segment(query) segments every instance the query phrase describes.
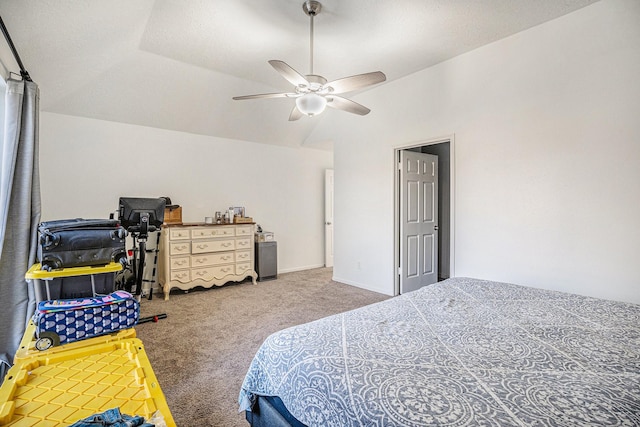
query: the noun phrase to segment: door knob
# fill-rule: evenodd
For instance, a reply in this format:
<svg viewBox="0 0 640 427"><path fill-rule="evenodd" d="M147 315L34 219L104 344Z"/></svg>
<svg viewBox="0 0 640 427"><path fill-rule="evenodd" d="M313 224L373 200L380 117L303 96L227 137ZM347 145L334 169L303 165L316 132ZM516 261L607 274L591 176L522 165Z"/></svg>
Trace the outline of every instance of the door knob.
<svg viewBox="0 0 640 427"><path fill-rule="evenodd" d="M330 222L325 222L326 225L332 225L332 223Z"/></svg>

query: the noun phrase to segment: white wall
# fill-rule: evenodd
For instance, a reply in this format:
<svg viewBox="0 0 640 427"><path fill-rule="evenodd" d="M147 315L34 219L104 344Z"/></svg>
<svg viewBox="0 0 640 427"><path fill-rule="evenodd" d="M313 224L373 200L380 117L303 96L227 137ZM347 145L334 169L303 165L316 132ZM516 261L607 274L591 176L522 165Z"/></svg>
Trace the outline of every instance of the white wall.
<svg viewBox="0 0 640 427"><path fill-rule="evenodd" d="M278 247L278 271L283 272L322 266L324 261L324 169L333 167L332 152L303 148L298 149L204 136L42 112L40 119L40 167L42 192L43 220L80 217L89 218L105 218L118 207L118 200L120 196L151 197L169 196L173 203L183 206L183 222L203 222L205 217L233 206L244 206L247 214L266 230L274 232Z"/></svg>
<svg viewBox="0 0 640 427"><path fill-rule="evenodd" d="M10 76L9 70L19 70L19 66L18 66L8 45L5 41L4 36L0 44L0 76L3 80L7 80ZM14 78L19 77L19 73L18 76L14 76Z"/></svg>
<svg viewBox="0 0 640 427"><path fill-rule="evenodd" d="M640 303L640 4L634 0L604 0L573 13L502 40L413 75L363 93L356 99L373 109L363 121L337 114L317 128L310 140L334 139L335 179L335 279L388 294L393 293L393 204L393 148L446 135L455 135L455 274L517 283L625 301Z"/></svg>

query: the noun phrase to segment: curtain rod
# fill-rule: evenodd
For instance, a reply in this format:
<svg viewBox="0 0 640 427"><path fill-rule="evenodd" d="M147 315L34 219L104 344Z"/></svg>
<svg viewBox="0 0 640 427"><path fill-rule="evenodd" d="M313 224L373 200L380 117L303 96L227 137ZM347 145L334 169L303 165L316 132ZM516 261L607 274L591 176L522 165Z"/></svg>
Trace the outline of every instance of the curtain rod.
<svg viewBox="0 0 640 427"><path fill-rule="evenodd" d="M7 42L20 69L20 74L24 80L28 81L32 81L32 80L24 66L16 49L13 43L6 27L0 15L0 28Z"/></svg>

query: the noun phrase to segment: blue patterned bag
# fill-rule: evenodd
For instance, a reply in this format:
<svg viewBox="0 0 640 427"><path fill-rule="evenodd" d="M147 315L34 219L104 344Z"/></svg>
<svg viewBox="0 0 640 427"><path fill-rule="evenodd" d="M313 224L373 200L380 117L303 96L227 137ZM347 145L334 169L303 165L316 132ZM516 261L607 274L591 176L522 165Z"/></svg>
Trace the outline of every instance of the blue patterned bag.
<svg viewBox="0 0 640 427"><path fill-rule="evenodd" d="M110 333L133 327L139 319L140 307L138 302L130 293L123 291L117 291L105 296L78 299L48 300L39 302L34 317L37 338L35 346L39 350L45 350L53 346L59 345Z"/></svg>

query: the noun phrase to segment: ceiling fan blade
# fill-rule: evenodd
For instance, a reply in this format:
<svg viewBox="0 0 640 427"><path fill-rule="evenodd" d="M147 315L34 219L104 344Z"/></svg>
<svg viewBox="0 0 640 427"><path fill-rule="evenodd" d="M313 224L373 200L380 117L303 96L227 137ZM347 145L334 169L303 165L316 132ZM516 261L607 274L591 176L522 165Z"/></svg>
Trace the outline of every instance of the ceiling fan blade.
<svg viewBox="0 0 640 427"><path fill-rule="evenodd" d="M300 119L304 114L294 105L294 107L290 114L288 121L295 121Z"/></svg>
<svg viewBox="0 0 640 427"><path fill-rule="evenodd" d="M382 82L386 80L385 74L379 71L356 75L339 79L327 83L322 87L326 88L331 87L333 90L329 93L342 93L351 91Z"/></svg>
<svg viewBox="0 0 640 427"><path fill-rule="evenodd" d="M333 96L327 96L327 106L337 109L360 115L365 115L372 111L368 108L351 100L341 97L331 95Z"/></svg>
<svg viewBox="0 0 640 427"><path fill-rule="evenodd" d="M284 62L279 60L268 60L269 64L284 77L288 81L296 86L309 86L309 83L305 77L299 73L294 69Z"/></svg>
<svg viewBox="0 0 640 427"><path fill-rule="evenodd" d="M238 96L231 98L234 100L259 99L257 98L279 98L295 96L297 94L291 93L270 93L266 94L259 94L242 96Z"/></svg>

